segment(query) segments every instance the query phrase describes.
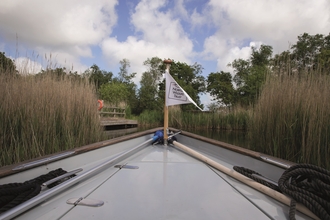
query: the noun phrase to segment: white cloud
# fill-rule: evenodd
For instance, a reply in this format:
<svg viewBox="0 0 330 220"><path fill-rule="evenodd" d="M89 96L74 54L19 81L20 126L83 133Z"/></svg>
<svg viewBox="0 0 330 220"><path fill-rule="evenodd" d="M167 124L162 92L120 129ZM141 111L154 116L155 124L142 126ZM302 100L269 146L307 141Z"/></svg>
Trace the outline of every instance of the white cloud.
<svg viewBox="0 0 330 220"><path fill-rule="evenodd" d="M2 0L0 3L0 19L1 21L0 32L3 38L9 42L16 40L16 35L18 38L19 46L24 45L26 50L35 50L38 54L49 53L56 53L57 61L60 65L65 64L64 60L69 63L77 63L80 57L91 57L92 53L90 47L98 44L111 33L113 27L117 21L117 16L115 12L115 7L118 0L94 0L93 2L86 0L59 0L55 1L31 0L27 1L23 0Z"/></svg>
<svg viewBox="0 0 330 220"><path fill-rule="evenodd" d="M225 72L229 72L233 74L233 68L227 65L236 59L242 59L246 60L250 58L251 52L252 52L251 47L256 47L254 48L259 49L262 44L262 42L249 42L251 43L247 46L240 48L238 46L230 48L226 53L226 55L221 58L218 58L217 61L217 68Z"/></svg>
<svg viewBox="0 0 330 220"><path fill-rule="evenodd" d="M176 0L175 2L174 13L179 17L183 18L184 20L188 20L190 16L189 15L188 11L187 11L184 2L185 4L185 0Z"/></svg>
<svg viewBox="0 0 330 220"><path fill-rule="evenodd" d="M171 2L167 0L142 0L136 3L133 1L122 3L130 6L130 17L123 19L130 20L130 27L135 33L125 37L124 29L114 29L124 31L120 33L113 33L113 26L117 25L118 15L115 6L120 4L118 0L59 0L55 1L33 0L0 0L0 49L4 50L10 45L15 45L17 39L16 57L20 57L28 51L33 51L41 57L39 62L43 67L50 66L65 67L69 70L73 69L81 72L88 68L82 58L92 58L94 54L92 49L100 47L106 61L112 67L118 67L119 61L125 58L129 59L131 63L130 71L139 73L134 83L139 83L142 72L146 70L142 62L154 56L162 58L169 58L190 64L195 62L204 63L218 62L215 70L213 65L203 67L209 72L224 71L231 71L227 64L238 58L247 59L251 52L250 45L254 44L258 46L261 42L272 46L275 54L288 49L290 43L295 43L298 35L306 32L312 35L317 34L329 34L330 26L330 0L274 0L270 1L260 0L211 0L206 3L202 1L180 0ZM204 44L203 53L195 52L193 41L197 47ZM120 42L114 35L123 36L126 40ZM125 6L120 5L119 10L123 10Z"/></svg>
<svg viewBox="0 0 330 220"><path fill-rule="evenodd" d="M122 59L127 58L131 63L131 71L138 73L134 83L139 83L142 73L147 69L143 66L143 62L148 58L156 56L162 59L165 58L170 58L181 62L192 63L191 59L194 55L193 48L193 44L184 31L179 20L174 17L170 10L164 12L160 10L166 6L166 2L158 0L142 0L136 7L131 17L131 22L136 32L136 36L129 36L126 41L120 42L115 38L109 38L104 40L101 46L102 50L108 61L112 66L116 64Z"/></svg>
<svg viewBox="0 0 330 220"><path fill-rule="evenodd" d="M163 13L160 9L166 6L166 2L159 0L142 0L136 7L134 13L131 18L131 22L134 26L136 31L142 33L142 38L147 41L155 44L160 47L164 46L177 47L181 49L182 53L186 56L191 56L189 55L193 48L193 44L184 31L180 23L180 20L175 18L170 9Z"/></svg>
<svg viewBox="0 0 330 220"><path fill-rule="evenodd" d="M218 59L218 68L224 68L224 62L231 61L235 58L235 51L241 51L238 55L245 50L246 43L262 41L265 44L272 46L274 53L279 53L285 50L289 49L289 43L295 43L298 36L306 32L312 35L317 34L328 34L330 27L330 1L326 0L308 1L310 0L275 0L271 1L257 0L252 0L248 1L242 0L224 0L220 1L214 0L210 0L208 10L213 20L213 24L217 29L216 33L205 40L204 45L204 56Z"/></svg>
<svg viewBox="0 0 330 220"><path fill-rule="evenodd" d="M326 0L318 0L314 1L304 0L275 0L271 1L257 0L252 0L248 1L242 0L222 0L224 1L211 0L209 4L212 8L211 13L215 23L221 28L221 30L240 38L251 37L267 38L277 40L288 36L296 38L297 33L310 32L310 34L324 33L328 32L329 22L330 1Z"/></svg>
<svg viewBox="0 0 330 220"><path fill-rule="evenodd" d="M19 57L14 60L16 67L20 74L34 74L38 73L43 69L41 63L40 63L37 61L32 60L26 57Z"/></svg>
<svg viewBox="0 0 330 220"><path fill-rule="evenodd" d="M163 59L170 58L182 62L189 62L189 60L181 53L180 49L173 46L167 46L165 45L161 47L151 42L143 40L139 40L135 37L131 36L124 42L120 42L115 38L109 38L104 41L101 46L104 54L107 58L108 62L111 66L115 66L124 58L129 60L131 65L130 72L134 72L138 73L134 81L137 85L141 79L142 73L146 71L146 68L143 64L144 61L155 56Z"/></svg>
<svg viewBox="0 0 330 220"><path fill-rule="evenodd" d="M228 48L227 44L227 40L225 38L216 36L213 35L205 39L204 44L204 50L202 54L203 54L206 59L210 59L212 60L217 58L218 57L222 57L226 53Z"/></svg>
<svg viewBox="0 0 330 220"><path fill-rule="evenodd" d="M80 57L70 50L70 49L66 50L61 48L57 48L50 51L47 47L37 47L36 51L37 50L43 58L41 62L42 66L45 68L52 68L63 67L70 71L76 71L80 73L84 72L89 67L80 62Z"/></svg>
<svg viewBox="0 0 330 220"><path fill-rule="evenodd" d="M208 25L208 17L204 15L204 16L196 11L196 9L194 9L193 13L191 15L190 19L193 29L196 28L200 27L204 25Z"/></svg>

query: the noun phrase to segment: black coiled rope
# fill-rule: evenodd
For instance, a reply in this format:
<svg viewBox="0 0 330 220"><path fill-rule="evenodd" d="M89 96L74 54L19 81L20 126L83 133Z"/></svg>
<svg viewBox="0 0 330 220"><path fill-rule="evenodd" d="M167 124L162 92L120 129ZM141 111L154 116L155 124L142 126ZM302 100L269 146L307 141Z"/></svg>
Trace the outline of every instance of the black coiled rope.
<svg viewBox="0 0 330 220"><path fill-rule="evenodd" d="M295 212L296 202L300 203L304 205L312 212L321 219L330 220L330 172L327 170L314 165L308 164L299 164L292 166L283 173L278 182L278 187L273 184L258 178L258 177L251 175L253 174L262 175L256 172L243 167L234 166L234 170L260 183L289 196L292 198L290 206L289 219L295 219Z"/></svg>
<svg viewBox="0 0 330 220"><path fill-rule="evenodd" d="M329 171L314 165L306 164L298 164L287 169L282 175L278 182L279 187L281 191L285 194L289 196L294 200L304 205L312 212L321 219L330 219L330 173Z"/></svg>
<svg viewBox="0 0 330 220"><path fill-rule="evenodd" d="M238 172L254 180L259 183L264 185L274 190L279 191L280 191L278 187L276 185L259 178L256 176L252 174L255 174L261 176L262 176L261 174L255 171L251 170L247 168L235 166L234 165L233 169Z"/></svg>
<svg viewBox="0 0 330 220"><path fill-rule="evenodd" d="M41 184L68 172L60 168L59 169L51 171L48 174L42 175L36 178L26 181L22 183L12 183L0 185L0 214L26 201L39 194L41 190ZM58 183L55 183L48 186L49 188L53 187Z"/></svg>

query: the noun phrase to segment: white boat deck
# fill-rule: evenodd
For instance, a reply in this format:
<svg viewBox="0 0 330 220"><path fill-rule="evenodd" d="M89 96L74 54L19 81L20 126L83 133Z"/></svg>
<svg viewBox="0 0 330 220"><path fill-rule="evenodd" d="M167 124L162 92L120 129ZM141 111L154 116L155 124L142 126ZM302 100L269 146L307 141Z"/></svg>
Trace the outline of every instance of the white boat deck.
<svg viewBox="0 0 330 220"><path fill-rule="evenodd" d="M140 169L122 169L105 182L97 189L88 196L88 198L101 199L106 203L103 207L93 208L78 206L65 215L62 219L103 219L105 215L109 219L220 219L227 216L233 219L242 219L246 218L246 209L256 219L265 219L265 215L252 204L238 193L213 171L207 166L200 162L185 155L170 147L166 149L158 146L145 149L142 154L129 160L127 164L136 166ZM244 207L244 210L239 211L239 207Z"/></svg>
<svg viewBox="0 0 330 220"><path fill-rule="evenodd" d="M67 190L33 208L33 210L22 214L16 219L145 219L276 219L288 219L289 208L269 197L212 168L171 146L155 145L148 145L142 150L119 163L138 166L138 169L121 169L111 166L94 176L71 187ZM100 151L94 151L86 161L82 169L87 170L111 157L106 157L106 148ZM79 197L104 201L104 205L99 207L77 206L70 205L65 202L69 199ZM228 161L224 162L218 158L213 158L223 165L232 168L233 164ZM105 158L101 161L92 159L101 153L105 154ZM297 212L296 219L310 219L306 216ZM76 160L72 159L71 168L79 168L74 165Z"/></svg>

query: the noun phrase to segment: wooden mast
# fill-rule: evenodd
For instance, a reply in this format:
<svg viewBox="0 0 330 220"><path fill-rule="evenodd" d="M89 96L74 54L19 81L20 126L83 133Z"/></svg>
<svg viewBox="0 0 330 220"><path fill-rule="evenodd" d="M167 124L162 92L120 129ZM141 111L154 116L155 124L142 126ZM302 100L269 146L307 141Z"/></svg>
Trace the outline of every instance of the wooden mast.
<svg viewBox="0 0 330 220"><path fill-rule="evenodd" d="M164 145L167 145L168 133L167 135L168 121L168 106L166 106L166 101L167 97L166 90L166 82L165 83L165 96L164 101L165 99L164 108ZM172 63L172 61L168 59L169 60L164 60L164 64L166 64L166 72L170 73L169 71L171 63ZM166 76L165 79L166 80Z"/></svg>

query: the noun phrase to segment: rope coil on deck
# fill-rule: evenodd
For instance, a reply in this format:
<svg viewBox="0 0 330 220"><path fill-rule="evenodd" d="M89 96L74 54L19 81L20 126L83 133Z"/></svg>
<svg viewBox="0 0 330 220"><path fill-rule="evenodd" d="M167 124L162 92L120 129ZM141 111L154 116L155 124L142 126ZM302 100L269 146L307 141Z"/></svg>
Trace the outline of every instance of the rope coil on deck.
<svg viewBox="0 0 330 220"><path fill-rule="evenodd" d="M251 170L247 168L235 166L233 168L235 171L240 173L250 178L251 179L255 180L255 181L268 187L279 192L280 192L279 187L274 184L268 182L257 177L251 174L255 174L261 176L262 176L261 174L255 171Z"/></svg>
<svg viewBox="0 0 330 220"><path fill-rule="evenodd" d="M280 190L291 197L296 201L304 205L316 215L321 219L330 219L330 173L329 171L314 165L308 164L299 164L294 166L293 166L284 172L278 182Z"/></svg>
<svg viewBox="0 0 330 220"><path fill-rule="evenodd" d="M36 178L26 181L22 183L12 183L0 185L0 214L26 201L39 194L41 190L41 184L66 173L68 173L64 170L60 168L55 170L51 171L47 174L42 175ZM61 182L56 182L48 186L50 188L55 186Z"/></svg>
<svg viewBox="0 0 330 220"><path fill-rule="evenodd" d="M300 164L292 166L283 173L278 182L278 187L273 184L260 179L252 174L262 175L256 172L243 167L234 166L234 170L262 184L287 195L292 198L290 206L290 210L289 215L290 219L295 219L295 212L296 202L300 203L304 205L312 212L321 219L330 219L330 173L329 171L314 165L308 164Z"/></svg>

